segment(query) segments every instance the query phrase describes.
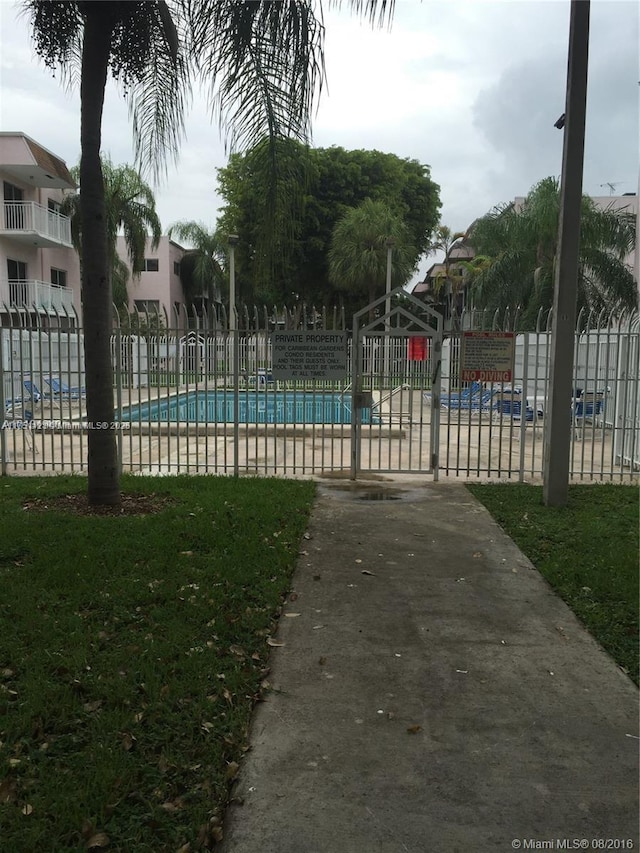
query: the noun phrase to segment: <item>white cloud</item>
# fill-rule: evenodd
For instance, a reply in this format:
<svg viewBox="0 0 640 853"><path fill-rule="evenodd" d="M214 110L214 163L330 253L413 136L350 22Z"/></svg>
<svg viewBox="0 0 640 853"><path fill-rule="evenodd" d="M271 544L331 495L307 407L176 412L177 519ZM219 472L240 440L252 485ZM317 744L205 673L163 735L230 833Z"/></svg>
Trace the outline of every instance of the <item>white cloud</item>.
<svg viewBox="0 0 640 853"><path fill-rule="evenodd" d="M535 182L550 174L560 174L562 135L552 124L564 109L569 2L462 0L397 0L393 28L374 29L348 14L347 5L325 12L327 85L314 120L314 145L385 150L430 164L434 181L441 186L442 220L455 229L463 229L494 205L526 193ZM585 151L585 191L607 194L599 185L614 180L620 193L637 189L638 178L638 6L632 2L592 0L589 94ZM15 21L15 6L1 2L0 124L4 130L22 130L73 165L79 157L79 111L77 94L66 94L58 81L32 57L27 21ZM179 219L198 219L213 227L221 201L216 192L216 169L228 161L217 127L211 123L204 99L196 96L178 166L170 166L167 179L156 194L164 228ZM103 147L115 162L131 162L133 157L126 105L110 86L104 112Z"/></svg>

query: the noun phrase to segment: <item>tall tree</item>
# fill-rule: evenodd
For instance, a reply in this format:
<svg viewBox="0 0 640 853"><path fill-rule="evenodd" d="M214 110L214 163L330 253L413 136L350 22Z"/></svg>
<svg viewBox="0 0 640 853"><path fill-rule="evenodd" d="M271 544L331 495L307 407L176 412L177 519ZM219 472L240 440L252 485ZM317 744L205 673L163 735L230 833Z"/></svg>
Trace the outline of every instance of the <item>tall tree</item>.
<svg viewBox="0 0 640 853"><path fill-rule="evenodd" d="M559 182L550 176L542 180L532 188L521 208L516 208L513 204L497 207L475 222L470 231L469 239L476 252L483 257L483 265L472 274L473 297L477 307L500 308L520 306L524 323L532 327L540 309L550 309L553 301L553 274L556 257L560 201ZM633 309L637 306L638 292L631 270L625 260L635 245L635 217L627 212L599 208L586 195L582 201L578 307L599 310Z"/></svg>
<svg viewBox="0 0 640 853"><path fill-rule="evenodd" d="M280 178L283 198L289 206L287 214L277 221L274 239L264 247L259 246L262 223L265 217L266 184L261 172L255 168L256 150L232 156L226 168L218 170L219 190L227 202L217 226L222 233L236 232L242 237L236 253L239 289L243 300L288 301L296 299L319 303L331 301L336 296L328 272L328 252L334 226L346 212L368 198L385 202L410 230L411 242L419 253L427 251L432 231L438 220L439 188L431 179L429 167L416 161L377 151L358 150L348 151L339 147L313 149L290 140L282 144Z"/></svg>
<svg viewBox="0 0 640 853"><path fill-rule="evenodd" d="M282 3L193 0L171 3L153 0L145 2L68 0L25 0L24 7L30 17L36 52L52 70L58 65L80 80L81 120L81 159L80 168L83 266L82 283L88 421L112 422L114 410L110 345L111 279L109 272L108 225L100 158L101 132L105 87L109 72L121 85L130 102L139 164L160 173L166 152L175 152L182 132L185 103L191 79L190 66L183 57L193 58L197 72L207 81L212 104L232 145L250 146L267 135L271 141L283 136L306 137L313 97L322 76L322 29L309 2L290 0ZM120 499L118 461L113 430L91 430L88 439L88 497L91 504L117 504ZM353 6L373 12L378 4L373 0L363 4L353 0ZM388 3L379 0L383 14Z"/></svg>
<svg viewBox="0 0 640 853"><path fill-rule="evenodd" d="M383 202L367 199L357 207L350 210L339 220L334 229L328 256L330 280L341 293L351 313L373 301L384 292L386 284L389 242L393 243L392 249L391 284L395 287L405 284L415 269L417 258L416 248L411 243L410 229Z"/></svg>
<svg viewBox="0 0 640 853"><path fill-rule="evenodd" d="M154 194L151 188L142 178L137 170L128 165L114 166L108 158L102 158L101 164L104 186L107 233L107 248L110 265L113 302L117 308L127 310L129 269L117 254L117 239L119 232L123 233L131 267L134 277L143 271L147 238L151 236L151 247L157 249L162 233L161 224L156 211ZM80 193L65 197L61 211L71 217L73 241L82 261L82 222L80 209L82 188L80 184ZM74 167L71 172L76 184L80 182L80 167Z"/></svg>
<svg viewBox="0 0 640 853"><path fill-rule="evenodd" d="M459 271L464 268L457 262L452 269L451 252L455 245L465 237L464 232L453 232L449 226L440 224L436 229L429 247L429 254L437 252L444 252L444 257L441 263L442 268L435 276L433 292L436 297L444 294L447 316L451 316L452 308L458 304L458 297L464 285L464 274Z"/></svg>
<svg viewBox="0 0 640 853"><path fill-rule="evenodd" d="M226 248L217 231L210 231L203 223L191 221L181 221L170 226L168 234L186 243L190 247L182 258L180 275L187 303L195 307L205 304L220 302L223 288L226 282Z"/></svg>
<svg viewBox="0 0 640 853"><path fill-rule="evenodd" d="M181 132L186 78L185 67L181 60L179 37L165 2L58 2L54 0L27 0L24 7L30 16L36 52L52 69L59 65L71 76L79 70L81 110L80 213L82 224L82 291L86 384L87 419L91 423L111 423L114 416L114 405L110 338L111 334L112 282L110 273L109 224L100 154L102 118L105 88L109 71L129 95L139 149L153 162L158 162L166 149L175 149ZM90 429L88 437L88 497L91 504L117 504L120 500L118 460L114 430Z"/></svg>

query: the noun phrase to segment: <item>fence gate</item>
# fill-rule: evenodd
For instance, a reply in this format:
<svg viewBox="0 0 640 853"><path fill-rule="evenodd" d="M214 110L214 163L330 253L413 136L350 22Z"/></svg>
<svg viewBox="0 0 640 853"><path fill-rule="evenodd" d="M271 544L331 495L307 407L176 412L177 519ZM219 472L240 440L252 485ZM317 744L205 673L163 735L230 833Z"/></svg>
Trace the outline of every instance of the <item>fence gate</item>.
<svg viewBox="0 0 640 853"><path fill-rule="evenodd" d="M364 472L419 473L433 474L434 480L438 479L440 374L442 343L442 316L399 287L356 313L353 319L352 395L353 407L351 427L351 478L355 479Z"/></svg>

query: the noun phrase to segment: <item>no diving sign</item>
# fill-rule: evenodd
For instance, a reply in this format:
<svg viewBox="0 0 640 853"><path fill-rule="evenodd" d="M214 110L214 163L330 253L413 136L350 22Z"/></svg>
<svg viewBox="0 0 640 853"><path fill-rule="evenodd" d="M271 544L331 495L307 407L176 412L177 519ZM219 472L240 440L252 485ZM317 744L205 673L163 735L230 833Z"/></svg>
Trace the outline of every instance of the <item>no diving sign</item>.
<svg viewBox="0 0 640 853"><path fill-rule="evenodd" d="M327 331L285 331L272 333L272 373L275 380L317 380L340 381L345 378L347 371L347 345L346 332L342 331L331 332Z"/></svg>
<svg viewBox="0 0 640 853"><path fill-rule="evenodd" d="M515 333L511 332L463 332L461 359L461 381L512 383L513 377L515 354Z"/></svg>

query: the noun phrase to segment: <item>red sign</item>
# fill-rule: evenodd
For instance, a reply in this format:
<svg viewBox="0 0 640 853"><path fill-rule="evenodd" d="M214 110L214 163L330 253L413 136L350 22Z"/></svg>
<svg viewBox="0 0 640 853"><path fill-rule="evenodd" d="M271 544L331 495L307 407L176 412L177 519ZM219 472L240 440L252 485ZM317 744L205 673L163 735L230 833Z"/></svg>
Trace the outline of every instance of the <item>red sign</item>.
<svg viewBox="0 0 640 853"><path fill-rule="evenodd" d="M429 339L426 337L410 337L408 340L408 359L411 361L425 361L428 359L429 349Z"/></svg>

